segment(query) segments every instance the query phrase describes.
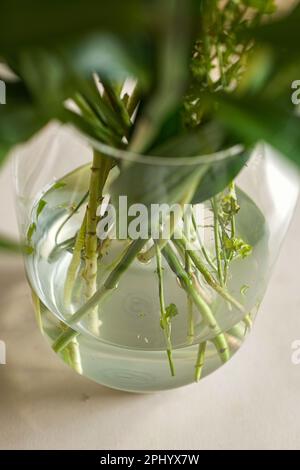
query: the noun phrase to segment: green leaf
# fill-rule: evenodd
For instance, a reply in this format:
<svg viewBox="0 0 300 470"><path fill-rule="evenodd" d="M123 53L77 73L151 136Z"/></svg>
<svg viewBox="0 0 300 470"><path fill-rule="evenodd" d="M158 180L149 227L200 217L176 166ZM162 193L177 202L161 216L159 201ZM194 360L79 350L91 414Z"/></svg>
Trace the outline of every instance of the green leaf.
<svg viewBox="0 0 300 470"><path fill-rule="evenodd" d="M179 312L177 306L173 303L170 304L170 305L166 307L165 312L165 317L167 321L170 321L179 314Z"/></svg>
<svg viewBox="0 0 300 470"><path fill-rule="evenodd" d="M32 223L29 227L27 233L27 240L28 244L30 244L32 239L33 234L36 232L36 228L37 228L35 223Z"/></svg>
<svg viewBox="0 0 300 470"><path fill-rule="evenodd" d="M39 202L36 213L37 220L44 209L47 204L47 201L46 201L42 199Z"/></svg>
<svg viewBox="0 0 300 470"><path fill-rule="evenodd" d="M65 187L66 185L66 183L61 181L60 181L56 183L52 186L51 190L52 189L53 190L57 190Z"/></svg>
<svg viewBox="0 0 300 470"><path fill-rule="evenodd" d="M266 100L261 97L257 99L252 99L222 95L218 97L218 107L215 113L219 119L234 136L249 145L253 145L260 141L265 141L284 155L293 161L300 165L300 118L293 112L293 108L278 106L272 100Z"/></svg>
<svg viewBox="0 0 300 470"><path fill-rule="evenodd" d="M224 245L227 251L228 250L235 258L239 257L243 259L249 256L252 252L252 246L246 243L240 238L231 238L228 237L224 238Z"/></svg>
<svg viewBox="0 0 300 470"><path fill-rule="evenodd" d="M99 0L51 0L42 1L36 0L1 0L1 10L2 24L0 30L0 52L12 52L28 46L37 46L42 47L65 42L82 37L94 31L109 31L117 34L122 33L126 38L130 32L143 31L147 20L145 2L138 0L111 0L107 2Z"/></svg>
<svg viewBox="0 0 300 470"><path fill-rule="evenodd" d="M300 30L299 26L300 22L300 5L298 4L288 15L253 28L249 32L251 37L255 37L255 41L265 44L270 46L274 52L284 57L284 55L293 56L299 56L299 50Z"/></svg>
<svg viewBox="0 0 300 470"><path fill-rule="evenodd" d="M47 123L47 119L36 110L33 106L29 105L11 106L7 104L0 107L0 163L3 161L9 150L15 145L23 142L29 139Z"/></svg>
<svg viewBox="0 0 300 470"><path fill-rule="evenodd" d="M209 167L207 171L203 176L199 183L197 190L196 190L192 200L192 204L197 204L205 201L224 190L237 176L247 162L251 155L251 151L244 150L244 151L234 156L228 156L219 162L212 163Z"/></svg>
<svg viewBox="0 0 300 470"><path fill-rule="evenodd" d="M270 14L276 12L277 8L277 6L275 2L275 0L243 0L243 3L248 6L254 8L258 9L261 12L265 14Z"/></svg>
<svg viewBox="0 0 300 470"><path fill-rule="evenodd" d="M151 205L164 203L170 205L181 202L197 183L206 170L207 166L181 165L183 166L147 164L147 156L144 162L136 163L132 163L121 169L120 175L111 185L110 192L114 206L118 209L118 200L119 196L127 195L127 201L129 207L137 203L145 205L149 209Z"/></svg>
<svg viewBox="0 0 300 470"><path fill-rule="evenodd" d="M0 106L0 165L10 149L15 145L23 142L29 139L47 123L48 119L33 104L28 90L22 82L6 83L7 104Z"/></svg>
<svg viewBox="0 0 300 470"><path fill-rule="evenodd" d="M26 82L33 97L32 101L37 104L39 110L50 119L58 119L64 122L71 122L82 131L99 140L113 146L120 146L123 138L132 122L128 120L126 129L119 110L113 109L101 96L92 77L94 72L98 72L102 75L111 79L120 79L139 72L129 65L126 61L127 56L122 44L118 46L115 39L99 35L82 42L70 50L65 48L53 49L47 49L33 48L22 50L18 60L18 72ZM73 99L79 107L81 115L65 109L64 102L69 98ZM113 49L108 46L114 45Z"/></svg>
<svg viewBox="0 0 300 470"><path fill-rule="evenodd" d="M241 287L240 292L243 296L245 296L247 292L250 288L250 286L249 286L245 284Z"/></svg>
<svg viewBox="0 0 300 470"><path fill-rule="evenodd" d="M225 135L224 129L216 123L209 123L211 124L204 125L193 131L187 131L178 133L176 136L166 140L156 147L150 150L150 154L155 156L175 158L179 157L183 158L188 157L199 157L202 155L207 155L215 153L223 147Z"/></svg>
<svg viewBox="0 0 300 470"><path fill-rule="evenodd" d="M176 114L182 103L184 94L187 88L189 76L189 62L193 44L195 40L195 33L200 24L200 2L192 0L161 0L159 4L162 17L166 18L164 26L155 39L156 48L155 52L153 90L152 96L142 109L141 118L139 114L130 149L138 153L147 153L161 138L161 130L172 117L172 114Z"/></svg>
<svg viewBox="0 0 300 470"><path fill-rule="evenodd" d="M87 35L85 38L71 44L60 47L62 58L75 73L79 73L83 76L90 76L92 72L97 72L100 76L113 81L122 81L129 77L139 77L139 86L144 88L148 86L147 79L145 74L143 61L140 57L135 55L130 43L124 44L118 37L111 34L97 33Z"/></svg>
<svg viewBox="0 0 300 470"><path fill-rule="evenodd" d="M269 228L264 215L259 208L254 202L246 193L242 191L238 187L236 188L237 194L237 199L242 201L243 209L239 211L236 217L236 221L237 233L253 247L262 242L266 245L264 249L269 249L267 248L269 233ZM253 224L253 220L255 220L255 224Z"/></svg>

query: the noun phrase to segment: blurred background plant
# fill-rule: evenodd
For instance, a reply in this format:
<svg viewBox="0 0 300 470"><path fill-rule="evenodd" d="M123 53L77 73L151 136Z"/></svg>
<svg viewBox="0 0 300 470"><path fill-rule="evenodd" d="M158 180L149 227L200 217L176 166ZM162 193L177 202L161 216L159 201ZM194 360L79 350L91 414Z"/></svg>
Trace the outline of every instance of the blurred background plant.
<svg viewBox="0 0 300 470"><path fill-rule="evenodd" d="M0 162L13 146L28 139L52 120L70 123L95 140L120 148L128 148L138 153L180 156L200 155L225 148L236 142L251 145L260 140L267 141L287 157L298 163L300 158L299 118L291 101L291 83L298 78L300 65L298 52L300 9L298 2L292 11L274 17L277 3L273 0L159 0L99 1L94 0L54 1L41 3L37 1L3 0L2 5L3 24L0 32L0 59L15 73L14 78L7 80L7 104L0 107ZM134 86L131 96L124 92L124 82L129 79Z"/></svg>

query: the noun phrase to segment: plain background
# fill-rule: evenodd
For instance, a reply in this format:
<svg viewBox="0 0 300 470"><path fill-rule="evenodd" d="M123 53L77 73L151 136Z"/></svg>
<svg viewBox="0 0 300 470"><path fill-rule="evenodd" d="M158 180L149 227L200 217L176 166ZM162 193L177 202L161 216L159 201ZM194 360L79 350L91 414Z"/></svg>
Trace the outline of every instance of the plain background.
<svg viewBox="0 0 300 470"><path fill-rule="evenodd" d="M300 449L300 366L292 365L292 342L300 339L299 239L300 235L300 206L298 208L252 334L240 352L225 366L199 384L173 391L148 395L131 395L107 389L78 376L66 367L52 352L38 331L22 266L22 260L17 257L0 254L0 339L5 341L7 346L7 365L0 365L0 449L181 449ZM10 168L8 164L0 174L0 232L17 235Z"/></svg>

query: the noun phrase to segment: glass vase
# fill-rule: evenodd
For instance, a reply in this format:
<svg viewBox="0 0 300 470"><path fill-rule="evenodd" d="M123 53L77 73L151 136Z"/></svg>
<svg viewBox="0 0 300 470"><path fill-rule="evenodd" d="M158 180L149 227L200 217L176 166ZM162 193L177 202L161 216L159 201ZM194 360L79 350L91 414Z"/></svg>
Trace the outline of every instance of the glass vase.
<svg viewBox="0 0 300 470"><path fill-rule="evenodd" d="M51 125L40 135L17 150L15 158L15 175L19 224L23 243L26 272L32 292L38 326L53 350L75 371L103 385L131 392L150 392L175 388L198 381L223 365L237 352L249 334L267 287L272 269L290 222L298 195L298 184L292 170L263 143L248 151L237 146L216 154L182 158L140 156L88 141L70 128Z"/></svg>

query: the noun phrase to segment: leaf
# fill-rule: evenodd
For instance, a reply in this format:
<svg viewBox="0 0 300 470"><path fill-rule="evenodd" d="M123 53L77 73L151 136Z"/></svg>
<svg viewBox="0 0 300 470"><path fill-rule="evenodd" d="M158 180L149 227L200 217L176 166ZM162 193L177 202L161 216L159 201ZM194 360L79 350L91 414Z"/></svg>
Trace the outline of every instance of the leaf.
<svg viewBox="0 0 300 470"><path fill-rule="evenodd" d="M20 82L6 83L7 103L0 106L0 165L10 149L15 145L23 142L29 139L47 123L48 119L37 109L35 107L31 100L30 94L24 84Z"/></svg>
<svg viewBox="0 0 300 470"><path fill-rule="evenodd" d="M256 41L270 46L274 52L284 57L283 53L290 56L294 55L299 56L299 49L300 31L299 27L300 21L300 5L298 4L289 14L276 20L270 21L268 23L257 26L249 30L249 35L253 38L254 36Z"/></svg>
<svg viewBox="0 0 300 470"><path fill-rule="evenodd" d="M215 162L210 165L207 171L201 179L191 202L193 204L198 204L207 200L223 191L237 176L247 162L252 152L245 150L233 156L228 156L219 162Z"/></svg>
<svg viewBox="0 0 300 470"><path fill-rule="evenodd" d="M170 305L166 307L165 312L165 318L168 320L166 321L170 321L179 314L179 312L177 306L173 303L170 304Z"/></svg>
<svg viewBox="0 0 300 470"><path fill-rule="evenodd" d="M277 6L275 2L275 0L243 0L243 3L248 6L254 8L258 9L260 11L265 14L270 14L276 12L277 8Z"/></svg>
<svg viewBox="0 0 300 470"><path fill-rule="evenodd" d="M161 138L160 131L172 117L172 113L176 115L182 102L187 87L189 76L189 60L195 38L196 25L200 25L200 10L198 1L190 0L162 0L160 4L161 14L167 19L162 29L155 39L156 48L155 61L153 65L154 73L153 94L142 110L142 117L137 119L136 127L131 144L131 149L138 153L147 153Z"/></svg>
<svg viewBox="0 0 300 470"><path fill-rule="evenodd" d="M35 223L32 223L29 227L27 233L27 240L28 244L30 244L32 239L33 234L36 232L36 228L37 228Z"/></svg>
<svg viewBox="0 0 300 470"><path fill-rule="evenodd" d="M243 296L245 296L247 292L250 288L250 286L249 286L245 284L241 287L240 292Z"/></svg>
<svg viewBox="0 0 300 470"><path fill-rule="evenodd" d="M119 177L113 183L111 188L112 202L117 209L119 196L127 195L128 206L138 203L150 208L151 204L175 204L183 201L195 204L205 201L224 190L228 185L238 175L250 156L250 151L245 150L241 147L235 147L224 154L224 159L219 155L220 160L216 161L214 153L221 148L224 143L224 130L218 125L212 124L201 128L196 132L187 132L152 151L161 157L169 157L174 159L163 163L160 159L156 165L154 156L150 163L146 156L140 157L136 161L122 167ZM184 157L191 157L195 156L195 164L191 158L185 163ZM181 157L181 162L176 163L176 157ZM201 161L201 154L205 155L205 160ZM208 161L211 153L211 163Z"/></svg>
<svg viewBox="0 0 300 470"><path fill-rule="evenodd" d="M216 112L217 117L234 136L249 145L253 145L262 140L268 143L289 159L300 165L300 118L293 111L292 106L289 108L276 105L273 101L264 99L260 97L257 99L252 99L230 96L218 95L218 106Z"/></svg>
<svg viewBox="0 0 300 470"><path fill-rule="evenodd" d="M39 202L36 213L37 220L38 219L43 210L47 204L47 201L44 200L42 198Z"/></svg>
<svg viewBox="0 0 300 470"><path fill-rule="evenodd" d="M57 190L65 187L66 185L66 183L61 181L60 181L56 183L52 186L51 190Z"/></svg>
<svg viewBox="0 0 300 470"><path fill-rule="evenodd" d="M198 130L181 132L177 135L163 142L159 145L151 150L150 154L161 157L170 157L175 158L179 157L183 158L188 157L199 157L202 155L207 155L212 154L221 149L224 142L225 133L221 126L216 123L209 123L198 128Z"/></svg>
<svg viewBox="0 0 300 470"><path fill-rule="evenodd" d="M144 69L144 64L142 58L136 57L131 47L130 43L124 44L118 37L108 33L95 33L88 35L82 39L69 45L68 44L60 48L63 59L76 73L80 73L83 76L90 76L92 72L97 72L100 76L113 81L122 81L129 77L138 77L140 87L145 88L148 84Z"/></svg>
<svg viewBox="0 0 300 470"><path fill-rule="evenodd" d="M0 142L0 169L1 167L1 166L5 160L12 146L6 143Z"/></svg>
<svg viewBox="0 0 300 470"><path fill-rule="evenodd" d="M231 238L228 237L224 238L224 245L226 249L235 258L239 257L243 259L247 257L251 254L253 250L252 246L251 246L243 241L243 239L239 238Z"/></svg>
<svg viewBox="0 0 300 470"><path fill-rule="evenodd" d="M3 161L9 150L15 145L23 142L29 139L47 123L47 119L36 110L33 106L27 105L21 105L18 107L11 106L8 104L0 107L0 163Z"/></svg>
<svg viewBox="0 0 300 470"><path fill-rule="evenodd" d="M33 48L22 50L17 61L19 73L26 82L37 106L48 119L58 119L64 122L71 122L82 131L106 143L117 147L121 145L122 139L128 132L128 127L132 122L128 120L128 126L124 129L124 123L121 115L102 98L93 78L93 73L98 72L113 79L120 79L139 71L125 64L127 55L122 45L116 45L116 39L99 36L81 42L70 50L61 48L57 49L47 49ZM74 100L80 111L80 115L76 112L65 109L64 102L70 98ZM142 73L139 79L142 85ZM113 51L109 46L114 44Z"/></svg>
<svg viewBox="0 0 300 470"><path fill-rule="evenodd" d="M111 185L110 192L114 206L118 209L118 201L120 196L127 196L127 201L128 207L134 204L142 204L149 209L151 205L166 204L170 205L181 202L196 184L201 176L204 174L207 168L203 165L198 166L188 165L177 166L175 165L159 165L147 163L147 157L145 157L144 162L132 163L121 169L120 175Z"/></svg>
<svg viewBox="0 0 300 470"><path fill-rule="evenodd" d="M55 0L48 1L30 0L1 0L1 16L3 20L0 31L0 52L15 51L28 46L38 46L42 47L65 42L82 37L86 34L95 31L109 31L118 34L124 34L126 38L130 32L143 31L147 20L145 2L138 0L111 0L107 2L99 0Z"/></svg>
<svg viewBox="0 0 300 470"><path fill-rule="evenodd" d="M259 243L263 241L266 245L265 249L267 250L267 242L269 235L269 228L264 215L260 209L248 195L237 187L236 189L237 193L237 199L242 202L243 210L240 210L236 217L236 221L237 233L249 244L254 247ZM253 220L256 220L254 225Z"/></svg>

